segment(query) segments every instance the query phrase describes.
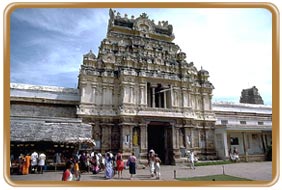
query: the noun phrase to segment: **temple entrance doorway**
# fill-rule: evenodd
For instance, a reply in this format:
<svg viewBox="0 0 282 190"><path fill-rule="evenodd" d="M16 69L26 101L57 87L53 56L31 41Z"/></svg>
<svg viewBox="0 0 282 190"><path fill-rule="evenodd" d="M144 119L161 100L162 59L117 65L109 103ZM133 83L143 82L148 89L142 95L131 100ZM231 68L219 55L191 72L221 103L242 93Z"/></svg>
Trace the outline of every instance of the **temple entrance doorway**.
<svg viewBox="0 0 282 190"><path fill-rule="evenodd" d="M157 122L153 121L151 122L150 122L147 129L148 135L148 152L152 149L158 154L162 162L162 164L170 165L174 163L173 157L173 153L172 134L172 126L167 122Z"/></svg>

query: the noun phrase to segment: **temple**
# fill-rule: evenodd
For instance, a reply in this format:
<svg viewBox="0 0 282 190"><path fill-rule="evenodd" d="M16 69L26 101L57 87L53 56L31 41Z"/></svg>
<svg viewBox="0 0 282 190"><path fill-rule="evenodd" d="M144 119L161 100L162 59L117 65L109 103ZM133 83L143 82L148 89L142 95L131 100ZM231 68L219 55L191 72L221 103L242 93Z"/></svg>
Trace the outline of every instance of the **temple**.
<svg viewBox="0 0 282 190"><path fill-rule="evenodd" d="M260 95L257 88L254 86L251 88L247 89L243 89L241 93L240 102L241 103L258 104L264 104L264 103L261 96Z"/></svg>
<svg viewBox="0 0 282 190"><path fill-rule="evenodd" d="M158 152L165 164L172 164L181 161L181 149L195 147L200 154L206 158L215 158L215 149L213 141L215 121L216 121L214 113L211 109L211 104L213 85L208 81L209 73L203 69L199 70L193 64L186 61L186 53L181 51L180 47L172 42L174 38L172 26L167 21L163 21L156 24L144 13L137 18L125 16L123 17L110 9L109 14L110 15L107 36L100 44L98 56L94 55L92 51L84 55L79 76L80 104L77 111L78 116L82 118L84 122L91 123L95 132L94 137L97 144L97 149L102 152L109 150L116 151L121 150L127 155L132 151L145 162L148 150L153 149Z"/></svg>

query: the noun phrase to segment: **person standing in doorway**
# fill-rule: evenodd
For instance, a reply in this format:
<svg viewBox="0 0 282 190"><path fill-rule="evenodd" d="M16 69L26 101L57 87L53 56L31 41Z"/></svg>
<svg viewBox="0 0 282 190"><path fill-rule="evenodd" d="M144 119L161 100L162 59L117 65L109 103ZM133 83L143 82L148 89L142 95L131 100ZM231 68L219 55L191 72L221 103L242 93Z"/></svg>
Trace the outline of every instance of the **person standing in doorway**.
<svg viewBox="0 0 282 190"><path fill-rule="evenodd" d="M240 161L239 154L239 152L237 148L235 147L234 146L233 153L233 157L235 162Z"/></svg>

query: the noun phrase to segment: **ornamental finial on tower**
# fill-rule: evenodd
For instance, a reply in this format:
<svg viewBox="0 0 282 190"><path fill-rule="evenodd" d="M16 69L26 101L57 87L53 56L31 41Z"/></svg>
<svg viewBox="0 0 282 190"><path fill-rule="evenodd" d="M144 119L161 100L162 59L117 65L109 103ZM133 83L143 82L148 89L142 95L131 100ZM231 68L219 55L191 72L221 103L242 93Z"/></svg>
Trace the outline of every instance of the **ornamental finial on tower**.
<svg viewBox="0 0 282 190"><path fill-rule="evenodd" d="M140 16L141 18L145 18L148 19L149 18L147 14L146 13L142 13Z"/></svg>

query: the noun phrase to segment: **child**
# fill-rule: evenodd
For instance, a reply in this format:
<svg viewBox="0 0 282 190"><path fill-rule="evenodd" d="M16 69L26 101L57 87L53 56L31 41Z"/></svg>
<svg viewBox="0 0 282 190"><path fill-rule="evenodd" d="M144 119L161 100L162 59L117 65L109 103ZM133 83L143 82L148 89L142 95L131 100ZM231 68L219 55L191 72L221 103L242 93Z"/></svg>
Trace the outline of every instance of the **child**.
<svg viewBox="0 0 282 190"><path fill-rule="evenodd" d="M74 174L75 178L73 178L77 181L80 181L80 176L81 178L79 167L78 160L75 160L74 163Z"/></svg>

